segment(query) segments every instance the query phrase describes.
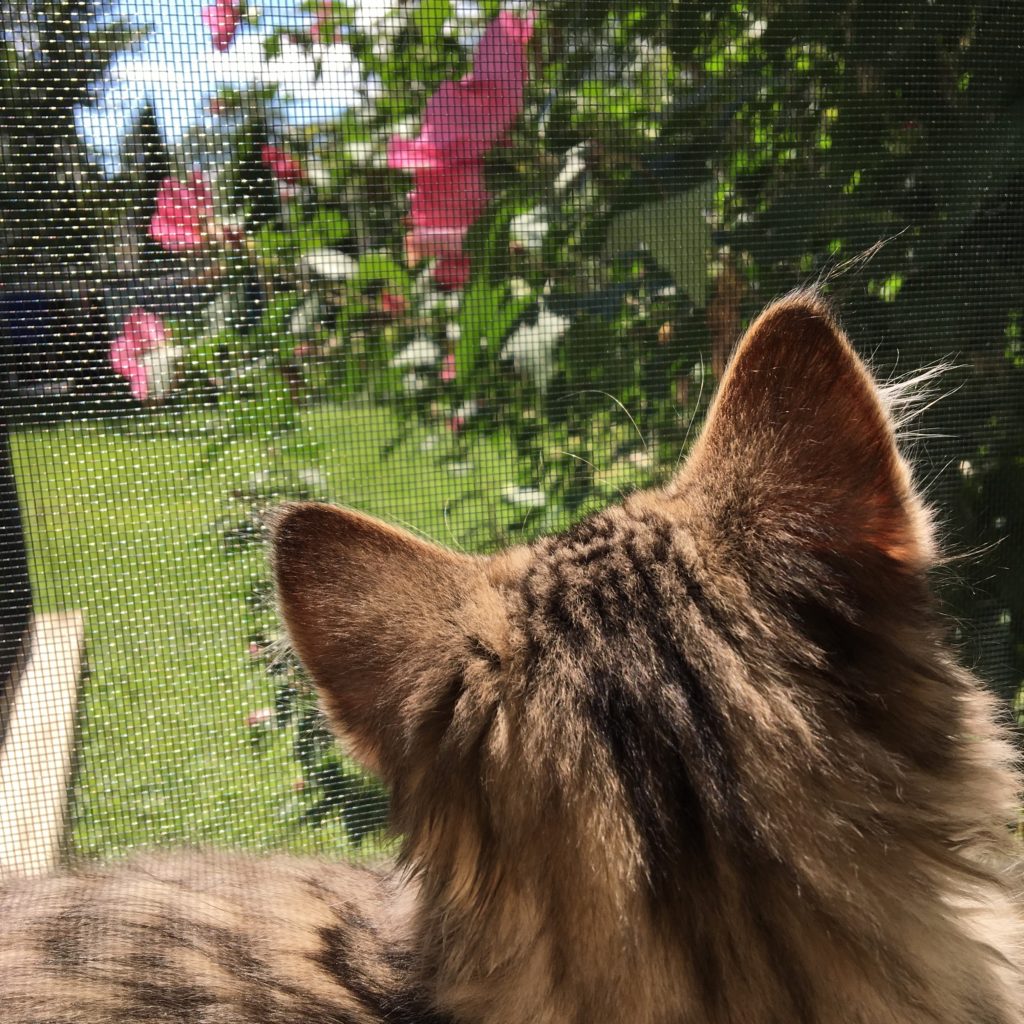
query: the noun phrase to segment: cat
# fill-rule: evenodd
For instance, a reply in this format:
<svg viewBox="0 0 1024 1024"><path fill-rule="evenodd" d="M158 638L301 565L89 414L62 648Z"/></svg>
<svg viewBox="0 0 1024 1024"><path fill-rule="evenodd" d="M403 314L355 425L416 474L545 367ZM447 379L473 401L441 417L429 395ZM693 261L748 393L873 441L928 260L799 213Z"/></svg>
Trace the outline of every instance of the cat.
<svg viewBox="0 0 1024 1024"><path fill-rule="evenodd" d="M936 557L932 522L897 448L890 408L820 295L803 290L770 305L742 338L688 461L666 487L636 493L559 534L485 558L456 554L355 512L318 504L287 505L276 514L272 542L279 606L294 649L318 686L327 715L352 752L389 784L402 851L395 867L373 870L309 859L211 853L159 854L39 880L8 883L0 896L0 997L4 1024L151 1022L379 1024L1019 1024L1024 1023L1018 853L1012 831L1021 790L1012 746L991 699L948 647L926 576Z"/></svg>

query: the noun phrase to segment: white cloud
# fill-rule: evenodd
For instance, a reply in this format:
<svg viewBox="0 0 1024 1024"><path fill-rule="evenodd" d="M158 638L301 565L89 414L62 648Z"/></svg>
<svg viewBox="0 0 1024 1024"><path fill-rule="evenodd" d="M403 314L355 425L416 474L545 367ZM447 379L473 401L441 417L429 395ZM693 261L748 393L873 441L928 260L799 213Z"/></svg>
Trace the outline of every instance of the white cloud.
<svg viewBox="0 0 1024 1024"><path fill-rule="evenodd" d="M254 35L244 35L227 51L222 53L211 49L187 64L183 61L130 57L116 61L108 79L112 88L129 87L138 93L155 92L175 101L184 109L200 107L203 99L224 87L243 88L261 85L278 87L280 98L294 103L307 104L323 116L329 116L356 103L361 98L362 72L359 62L347 45L315 46L308 52L296 44L284 42L279 54L267 61L262 41Z"/></svg>
<svg viewBox="0 0 1024 1024"><path fill-rule="evenodd" d="M279 54L269 61L265 57L261 33L243 27L226 53L214 49L199 21L199 4L140 9L142 0L133 0L123 11L133 21L156 18L160 23L140 48L116 56L93 104L75 111L79 133L109 175L119 172L123 142L145 104L152 103L163 135L170 144L177 143L189 129L205 120L207 100L224 87L242 89L258 86L277 86L284 117L291 122L307 123L334 118L377 89L375 83L364 83L361 66L346 42L314 47L307 52L294 43L284 42ZM266 25L302 19L296 7L288 18L283 7ZM363 5L369 18L382 0Z"/></svg>

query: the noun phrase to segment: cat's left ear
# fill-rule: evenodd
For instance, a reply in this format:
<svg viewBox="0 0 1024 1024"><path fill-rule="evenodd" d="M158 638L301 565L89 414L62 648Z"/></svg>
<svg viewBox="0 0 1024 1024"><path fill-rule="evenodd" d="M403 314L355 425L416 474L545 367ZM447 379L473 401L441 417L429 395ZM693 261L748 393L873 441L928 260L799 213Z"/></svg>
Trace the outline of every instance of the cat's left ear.
<svg viewBox="0 0 1024 1024"><path fill-rule="evenodd" d="M912 484L909 469L897 450L894 426L881 392L824 301L814 292L800 292L774 303L753 322L736 349L710 411L705 429L672 491L690 495L728 534L759 528L775 536L843 554L872 551L911 571L926 567L935 558L929 518Z"/></svg>
<svg viewBox="0 0 1024 1024"><path fill-rule="evenodd" d="M466 655L467 636L481 633L487 602L479 561L426 542L402 530L353 511L315 503L284 505L272 518L273 558L279 608L294 650L316 684L329 719L364 764L388 780L394 778L417 743L423 721L436 719L451 702Z"/></svg>

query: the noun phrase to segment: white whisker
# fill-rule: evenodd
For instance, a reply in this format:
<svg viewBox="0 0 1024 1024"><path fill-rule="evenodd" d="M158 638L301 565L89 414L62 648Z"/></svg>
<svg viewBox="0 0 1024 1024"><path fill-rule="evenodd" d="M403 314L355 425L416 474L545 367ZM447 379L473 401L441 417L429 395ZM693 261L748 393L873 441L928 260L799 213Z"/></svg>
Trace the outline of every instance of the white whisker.
<svg viewBox="0 0 1024 1024"><path fill-rule="evenodd" d="M605 391L598 389L581 389L572 393L568 397L572 397L583 394L597 394L607 398L616 404L627 417L634 428L644 447L648 454L650 453L648 444L637 424L634 418L622 402L613 395Z"/></svg>
<svg viewBox="0 0 1024 1024"><path fill-rule="evenodd" d="M456 536L450 522L449 511L450 505L450 501L446 499L443 510L443 514L445 525L452 542L461 552L466 553L465 549Z"/></svg>
<svg viewBox="0 0 1024 1024"><path fill-rule="evenodd" d="M703 354L699 355L701 370L701 380L697 398L674 466L673 473L678 469L686 450L691 430L699 412L706 378L705 368L703 360Z"/></svg>

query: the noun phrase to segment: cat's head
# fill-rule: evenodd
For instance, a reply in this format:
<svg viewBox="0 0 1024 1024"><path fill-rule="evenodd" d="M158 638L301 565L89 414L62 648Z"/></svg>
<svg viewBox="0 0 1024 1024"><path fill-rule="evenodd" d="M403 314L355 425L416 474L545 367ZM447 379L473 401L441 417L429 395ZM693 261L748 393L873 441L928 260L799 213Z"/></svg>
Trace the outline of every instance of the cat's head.
<svg viewBox="0 0 1024 1024"><path fill-rule="evenodd" d="M318 504L289 505L279 514L273 539L280 608L295 650L318 686L330 718L352 752L391 786L396 825L407 838L407 854L442 900L483 908L515 891L522 914L541 914L562 899L582 908L591 925L645 903L670 907L723 871L731 850L765 865L797 863L810 878L834 855L834 842L857 845L871 819L885 821L897 769L905 783L950 757L949 717L956 713L936 682L920 679L920 649L934 647L924 574L933 556L929 523L896 446L887 403L821 299L802 292L770 306L743 337L688 462L665 487L638 493L557 535L486 558L454 553L358 513ZM872 812L841 809L865 793Z"/></svg>

